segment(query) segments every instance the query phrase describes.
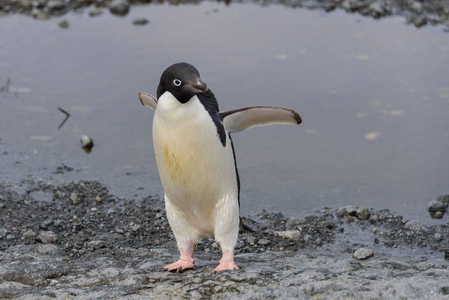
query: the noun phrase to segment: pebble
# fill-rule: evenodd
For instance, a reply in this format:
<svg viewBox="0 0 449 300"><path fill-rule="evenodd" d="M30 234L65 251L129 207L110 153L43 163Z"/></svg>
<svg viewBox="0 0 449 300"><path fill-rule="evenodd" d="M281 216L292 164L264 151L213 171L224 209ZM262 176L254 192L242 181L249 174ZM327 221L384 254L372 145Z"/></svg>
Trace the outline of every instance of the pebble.
<svg viewBox="0 0 449 300"><path fill-rule="evenodd" d="M414 25L418 28L423 26L427 24L427 19L423 16L419 16L415 18L412 21Z"/></svg>
<svg viewBox="0 0 449 300"><path fill-rule="evenodd" d="M442 219L444 214L440 211L438 211L432 214L431 215L432 218L437 219Z"/></svg>
<svg viewBox="0 0 449 300"><path fill-rule="evenodd" d="M63 11L68 9L68 8L67 4L61 1L57 0L50 0L49 2L48 0L46 7L52 11Z"/></svg>
<svg viewBox="0 0 449 300"><path fill-rule="evenodd" d="M69 24L67 20L63 20L59 22L58 21L58 25L60 28L64 28L65 29L69 27Z"/></svg>
<svg viewBox="0 0 449 300"><path fill-rule="evenodd" d="M267 239L263 238L261 239L257 242L259 245L266 246L270 244L270 241Z"/></svg>
<svg viewBox="0 0 449 300"><path fill-rule="evenodd" d="M145 25L149 23L149 20L145 18L137 18L139 19L135 19L133 22L134 25Z"/></svg>
<svg viewBox="0 0 449 300"><path fill-rule="evenodd" d="M70 201L71 200L73 204L79 204L80 202L79 198L77 193L71 193L70 197Z"/></svg>
<svg viewBox="0 0 449 300"><path fill-rule="evenodd" d="M102 11L100 7L99 9L96 5L92 4L93 5L90 5L88 10L89 16L93 17L102 14Z"/></svg>
<svg viewBox="0 0 449 300"><path fill-rule="evenodd" d="M82 135L80 139L81 145L82 148L85 149L86 152L89 152L90 150L94 145L93 141L90 137L86 135Z"/></svg>
<svg viewBox="0 0 449 300"><path fill-rule="evenodd" d="M277 231L273 232L274 235L282 237L289 239L296 239L300 237L301 233L300 231L296 230L289 230L287 231Z"/></svg>
<svg viewBox="0 0 449 300"><path fill-rule="evenodd" d="M414 11L418 13L421 13L423 10L422 4L418 2L414 1L416 2L413 2L410 6L410 8Z"/></svg>
<svg viewBox="0 0 449 300"><path fill-rule="evenodd" d="M58 240L58 238L56 234L54 232L50 231L41 231L39 235L38 234L38 239L41 240L44 244L51 243L52 243Z"/></svg>
<svg viewBox="0 0 449 300"><path fill-rule="evenodd" d="M428 230L424 224L418 221L409 221L404 225L404 229L411 231L417 232L424 232L428 231Z"/></svg>
<svg viewBox="0 0 449 300"><path fill-rule="evenodd" d="M434 236L435 241L437 241L437 242L442 240L442 235L439 233L435 233Z"/></svg>
<svg viewBox="0 0 449 300"><path fill-rule="evenodd" d="M435 212L439 211L442 212L446 212L447 208L447 203L444 203L439 201L433 200L434 201L430 201L428 207L429 212Z"/></svg>
<svg viewBox="0 0 449 300"><path fill-rule="evenodd" d="M37 234L35 232L31 230L29 230L25 231L22 235L23 237L28 238L32 238L36 237Z"/></svg>
<svg viewBox="0 0 449 300"><path fill-rule="evenodd" d="M111 13L118 15L126 15L129 11L130 7L130 3L128 1L124 0L113 0L110 6L110 9Z"/></svg>
<svg viewBox="0 0 449 300"><path fill-rule="evenodd" d="M374 256L374 254L373 250L366 248L359 248L353 255L353 257L359 260L365 260Z"/></svg>
<svg viewBox="0 0 449 300"><path fill-rule="evenodd" d="M356 210L357 216L359 219L364 220L368 219L370 216L370 211L365 207L361 207Z"/></svg>
<svg viewBox="0 0 449 300"><path fill-rule="evenodd" d="M104 241L100 240L93 240L95 241L91 241L86 245L89 247L95 249L104 248L106 246Z"/></svg>
<svg viewBox="0 0 449 300"><path fill-rule="evenodd" d="M380 3L378 2L374 2L369 5L369 9L371 13L372 16L376 18L382 16L384 13L384 9Z"/></svg>
<svg viewBox="0 0 449 300"><path fill-rule="evenodd" d="M8 230L4 228L0 228L0 239L7 235L8 231Z"/></svg>

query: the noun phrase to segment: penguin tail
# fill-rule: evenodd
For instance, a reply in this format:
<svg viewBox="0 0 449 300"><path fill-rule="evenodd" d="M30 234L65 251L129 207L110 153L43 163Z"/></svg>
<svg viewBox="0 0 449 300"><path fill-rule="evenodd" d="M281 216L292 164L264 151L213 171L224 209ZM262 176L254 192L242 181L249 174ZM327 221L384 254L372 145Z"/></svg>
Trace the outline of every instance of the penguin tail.
<svg viewBox="0 0 449 300"><path fill-rule="evenodd" d="M240 218L239 229L240 233L244 233L244 232L248 233L252 233L257 232L254 229L244 223L241 217Z"/></svg>

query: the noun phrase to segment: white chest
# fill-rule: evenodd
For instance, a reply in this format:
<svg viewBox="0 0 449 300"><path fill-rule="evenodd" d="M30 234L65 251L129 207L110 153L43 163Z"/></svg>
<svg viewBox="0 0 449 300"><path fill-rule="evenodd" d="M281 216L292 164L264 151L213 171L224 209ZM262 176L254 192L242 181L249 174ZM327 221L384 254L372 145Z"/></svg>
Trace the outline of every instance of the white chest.
<svg viewBox="0 0 449 300"><path fill-rule="evenodd" d="M183 105L175 99L170 93L166 92L159 99L153 122L153 141L157 164L164 191L172 203L184 211L190 211L194 212L209 211L221 198L229 196L237 196L237 180L233 154L230 140L227 136L226 147L222 145L218 136L216 127L209 114L196 96Z"/></svg>

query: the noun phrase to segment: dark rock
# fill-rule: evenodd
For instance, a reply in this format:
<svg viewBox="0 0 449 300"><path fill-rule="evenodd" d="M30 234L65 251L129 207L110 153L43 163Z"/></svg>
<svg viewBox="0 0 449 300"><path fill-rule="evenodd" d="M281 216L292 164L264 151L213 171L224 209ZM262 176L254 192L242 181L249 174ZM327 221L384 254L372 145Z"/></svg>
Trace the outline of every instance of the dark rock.
<svg viewBox="0 0 449 300"><path fill-rule="evenodd" d="M58 26L62 28L64 28L64 29L69 27L69 24L67 20L63 20L59 22L58 21Z"/></svg>
<svg viewBox="0 0 449 300"><path fill-rule="evenodd" d="M428 19L427 21L426 17L423 16L419 16L417 17L413 19L412 18L412 23L418 28L423 26L427 24L428 23Z"/></svg>
<svg viewBox="0 0 449 300"><path fill-rule="evenodd" d="M449 286L445 286L441 287L439 291L440 291L441 294L445 295L449 295Z"/></svg>
<svg viewBox="0 0 449 300"><path fill-rule="evenodd" d="M129 11L130 7L130 3L126 0L113 0L110 5L110 9L111 13L118 15L126 15Z"/></svg>
<svg viewBox="0 0 449 300"><path fill-rule="evenodd" d="M445 194L447 195L442 195L438 196L436 200L446 204L449 204L449 194Z"/></svg>
<svg viewBox="0 0 449 300"><path fill-rule="evenodd" d="M441 201L437 201L433 200L435 201L430 201L428 207L429 212L433 213L434 212L440 211L441 212L446 212L447 208L447 203L439 202Z"/></svg>
<svg viewBox="0 0 449 300"><path fill-rule="evenodd" d="M145 25L149 23L149 20L145 18L137 18L139 19L135 19L133 22L134 25Z"/></svg>

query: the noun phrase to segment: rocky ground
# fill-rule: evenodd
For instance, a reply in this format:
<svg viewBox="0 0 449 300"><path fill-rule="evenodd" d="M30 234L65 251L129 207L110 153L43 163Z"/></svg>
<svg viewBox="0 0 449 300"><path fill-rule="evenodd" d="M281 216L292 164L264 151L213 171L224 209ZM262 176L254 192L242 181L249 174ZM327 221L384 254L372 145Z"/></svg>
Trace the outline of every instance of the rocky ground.
<svg viewBox="0 0 449 300"><path fill-rule="evenodd" d="M329 12L338 9L342 9L348 12L379 18L395 15L399 15L405 17L408 22L414 24L417 28L427 24L445 24L445 30L449 30L449 2L445 0L432 0L426 1L414 0L303 0L246 0L264 5L271 4L279 4L294 7L303 7L311 9L321 9ZM126 15L129 11L132 5L150 4L152 0L2 0L0 3L0 16L13 13L29 15L38 19L46 19L52 16L58 16L63 15L70 11L80 11L87 9L90 16L94 16L102 14L104 10L108 10L112 13L118 15ZM170 0L169 3L175 5L183 3L200 3L202 0ZM137 25L146 25L149 21L145 19L138 19L133 22ZM61 21L60 27L67 27L68 23L65 21Z"/></svg>
<svg viewBox="0 0 449 300"><path fill-rule="evenodd" d="M375 211L364 208L343 207L335 211L325 209L317 215L299 219L286 217L279 213L262 212L258 215L243 220L257 232L241 234L236 249L236 263L241 269L213 274L212 270L218 263L220 252L218 245L211 239L202 241L195 249L195 269L179 273L164 272L162 266L177 259L176 246L164 213L162 201L156 196L149 196L142 199L120 199L110 194L105 186L97 182L73 182L58 186L26 180L17 186L7 182L0 185L0 298L25 299L150 299L154 298L241 299L309 298L314 299L430 299L449 299L449 224L445 218L439 219L439 225L428 226L418 222L406 220L385 210Z"/></svg>

